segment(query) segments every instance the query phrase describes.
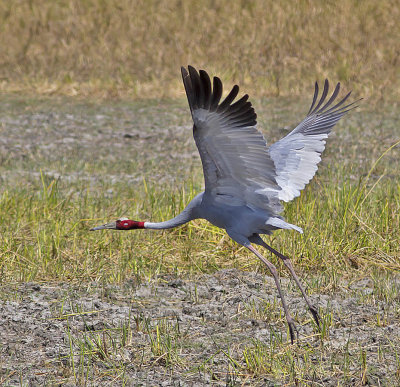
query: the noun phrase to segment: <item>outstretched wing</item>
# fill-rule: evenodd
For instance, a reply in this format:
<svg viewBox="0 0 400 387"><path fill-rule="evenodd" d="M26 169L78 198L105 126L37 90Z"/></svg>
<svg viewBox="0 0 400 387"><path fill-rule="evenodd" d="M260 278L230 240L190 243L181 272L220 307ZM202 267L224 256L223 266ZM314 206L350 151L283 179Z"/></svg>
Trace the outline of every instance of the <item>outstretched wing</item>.
<svg viewBox="0 0 400 387"><path fill-rule="evenodd" d="M210 194L218 201L225 202L228 198L231 205L253 205L275 212L280 210L280 204L276 192L280 189L275 179L275 165L269 154L264 137L256 128L256 115L247 94L232 104L239 92L239 87L235 85L224 101L220 103L223 88L221 80L217 77L213 77L213 87L207 73L201 69L199 73L192 67L188 65L188 71L182 67L182 76L194 124L193 135L201 157L205 181L205 191Z"/></svg>
<svg viewBox="0 0 400 387"><path fill-rule="evenodd" d="M328 93L329 87L329 81L325 80L324 88L320 99L316 106L315 105L318 98L319 88L316 82L313 101L307 116L293 131L283 138L270 146L269 153L275 164L276 172L276 181L282 189L278 193L279 199L287 202L300 195L300 192L312 178L318 169L317 165L321 160L320 155L325 148L325 141L332 128L339 120L343 115L357 106L351 106L358 101L345 105L345 103L352 92L349 93L335 105L328 109L335 100L340 90L340 83L337 84L333 93L329 100L323 105Z"/></svg>

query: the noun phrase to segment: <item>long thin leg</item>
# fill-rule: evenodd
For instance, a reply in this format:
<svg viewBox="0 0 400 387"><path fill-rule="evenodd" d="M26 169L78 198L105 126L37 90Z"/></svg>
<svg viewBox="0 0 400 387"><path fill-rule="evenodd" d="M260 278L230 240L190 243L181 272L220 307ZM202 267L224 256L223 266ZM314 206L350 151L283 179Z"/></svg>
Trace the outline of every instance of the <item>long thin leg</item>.
<svg viewBox="0 0 400 387"><path fill-rule="evenodd" d="M260 237L257 243L264 247L274 254L278 256L283 262L290 272L301 292L314 319L319 329L320 327L320 321L317 309L311 302L306 293L299 279L294 270L291 260L286 256L282 254L270 246Z"/></svg>
<svg viewBox="0 0 400 387"><path fill-rule="evenodd" d="M288 325L290 334L291 342L293 345L295 338L295 331L298 336L298 332L294 321L289 312L283 293L281 289L277 270L275 266L261 255L252 245L245 246L256 255L269 269L275 281L279 295L281 299L282 304Z"/></svg>

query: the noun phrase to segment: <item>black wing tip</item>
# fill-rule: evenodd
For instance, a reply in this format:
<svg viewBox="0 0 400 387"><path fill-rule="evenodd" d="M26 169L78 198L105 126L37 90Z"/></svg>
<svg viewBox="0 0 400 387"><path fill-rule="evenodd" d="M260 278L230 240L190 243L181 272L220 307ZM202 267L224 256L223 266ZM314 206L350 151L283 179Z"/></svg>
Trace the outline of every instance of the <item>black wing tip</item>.
<svg viewBox="0 0 400 387"><path fill-rule="evenodd" d="M189 74L188 69L183 66L181 66L181 73L183 81L185 81L185 79L189 77Z"/></svg>
<svg viewBox="0 0 400 387"><path fill-rule="evenodd" d="M352 93L352 91L348 92L339 102L328 110L326 110L336 99L339 93L342 84L338 81L331 96L328 101L324 104L329 88L329 80L326 78L324 81L324 85L323 92L319 101L315 107L317 101L319 92L319 85L317 80L315 83L315 88L313 100L307 116L323 114L333 113L338 110L344 110L349 107L360 101L362 98L338 109L348 99Z"/></svg>
<svg viewBox="0 0 400 387"><path fill-rule="evenodd" d="M224 100L220 104L223 86L221 79L214 75L212 85L209 75L206 71L201 69L198 71L192 66L188 64L187 69L182 66L181 71L186 92L191 110L201 108L213 111L217 111L218 113L237 118L240 117L244 121L248 118L248 122L254 124L254 115L248 114L249 109L249 105L244 103L248 100L248 94L246 94L238 100L234 102L239 93L239 85L235 84Z"/></svg>

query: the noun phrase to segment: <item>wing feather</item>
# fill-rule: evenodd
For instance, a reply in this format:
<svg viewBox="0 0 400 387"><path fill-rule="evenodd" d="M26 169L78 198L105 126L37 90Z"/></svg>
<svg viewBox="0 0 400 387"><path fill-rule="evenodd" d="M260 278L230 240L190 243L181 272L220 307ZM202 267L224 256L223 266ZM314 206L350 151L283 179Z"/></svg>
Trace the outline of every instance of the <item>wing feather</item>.
<svg viewBox="0 0 400 387"><path fill-rule="evenodd" d="M325 80L324 87L321 98L315 107L318 98L319 90L318 83L315 84L315 89L312 103L309 111L305 119L290 133L285 137L270 146L269 150L271 157L274 161L276 169L276 180L282 190L277 193L280 200L289 201L300 195L300 192L315 174L318 168L317 166L321 159L320 156L325 148L326 140L334 125L349 111L355 108L356 101L350 104L344 105L351 93L351 92L330 109L326 110L336 99L340 90L340 83L337 84L333 93L327 102L323 105L328 93L329 85L328 80Z"/></svg>
<svg viewBox="0 0 400 387"><path fill-rule="evenodd" d="M223 88L221 80L217 77L213 77L213 91L211 101L210 111L216 111L217 108L222 96Z"/></svg>
<svg viewBox="0 0 400 387"><path fill-rule="evenodd" d="M236 84L221 103L223 85L218 77L213 77L212 86L210 78L204 70L196 71L192 66L188 66L188 70L182 67L182 76L194 124L193 135L201 157L205 181L205 191L217 200L225 201L228 196L230 205L253 205L276 214L282 210L279 200L289 201L295 198L316 173L327 138L334 125L349 111L355 108L355 102L346 104L351 92L335 104L340 90L340 83L337 84L330 98L326 101L329 90L329 81L325 80L321 97L318 100L319 86L316 82L311 106L305 119L288 135L267 148L265 138L256 128L257 116L247 94L234 102L239 92L239 88Z"/></svg>
<svg viewBox="0 0 400 387"><path fill-rule="evenodd" d="M229 203L239 205L252 205L266 209L273 213L279 212L281 208L277 193L280 189L275 179L275 165L269 154L264 136L255 128L257 115L248 99L247 94L234 102L239 92L239 87L235 85L225 99L220 103L222 92L222 83L219 78L214 77L212 90L210 79L206 72L202 70L198 73L192 66L188 66L188 71L182 67L182 76L194 123L193 133L202 161L205 180L205 192L211 194L217 200L225 201L229 196Z"/></svg>
<svg viewBox="0 0 400 387"><path fill-rule="evenodd" d="M217 111L217 112L222 113L226 111L229 107L231 103L236 97L237 96L239 91L239 87L236 85L234 85L234 86L228 95L220 105L218 106Z"/></svg>

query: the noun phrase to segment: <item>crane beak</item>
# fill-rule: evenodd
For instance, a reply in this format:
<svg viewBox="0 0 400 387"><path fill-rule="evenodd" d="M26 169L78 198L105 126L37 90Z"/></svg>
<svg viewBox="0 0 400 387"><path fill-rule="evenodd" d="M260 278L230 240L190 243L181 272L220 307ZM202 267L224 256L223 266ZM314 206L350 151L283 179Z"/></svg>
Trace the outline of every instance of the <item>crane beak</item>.
<svg viewBox="0 0 400 387"><path fill-rule="evenodd" d="M107 223L103 225L98 226L90 229L90 231L94 231L106 229L116 229L116 223L115 221L113 222Z"/></svg>

